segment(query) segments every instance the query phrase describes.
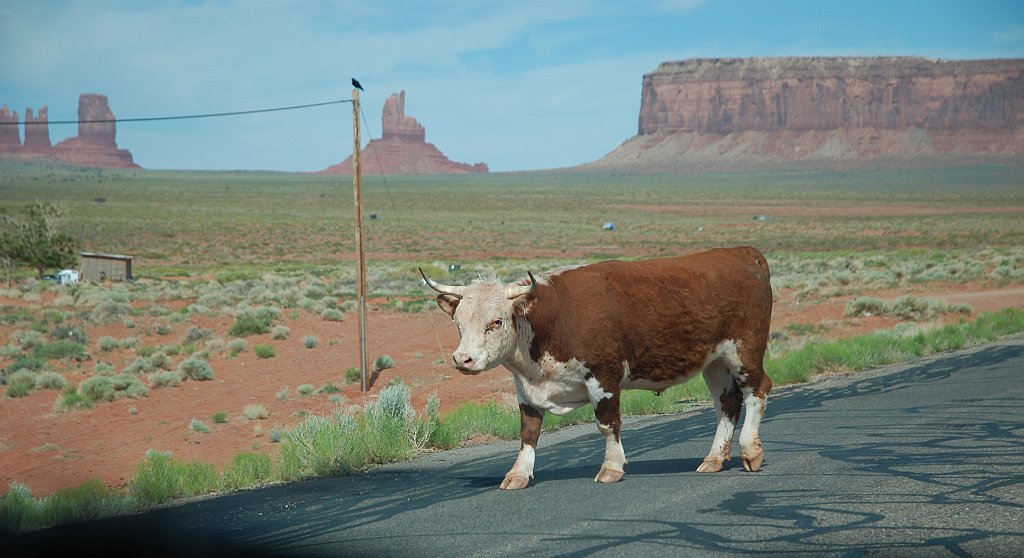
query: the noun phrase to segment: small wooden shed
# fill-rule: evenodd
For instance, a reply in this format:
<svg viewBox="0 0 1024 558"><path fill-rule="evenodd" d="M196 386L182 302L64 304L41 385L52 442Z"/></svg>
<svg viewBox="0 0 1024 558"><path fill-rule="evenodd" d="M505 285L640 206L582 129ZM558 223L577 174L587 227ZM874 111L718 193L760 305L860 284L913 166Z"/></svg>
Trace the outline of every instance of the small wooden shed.
<svg viewBox="0 0 1024 558"><path fill-rule="evenodd" d="M80 254L82 259L81 279L87 281L123 281L132 279L132 256L84 252Z"/></svg>

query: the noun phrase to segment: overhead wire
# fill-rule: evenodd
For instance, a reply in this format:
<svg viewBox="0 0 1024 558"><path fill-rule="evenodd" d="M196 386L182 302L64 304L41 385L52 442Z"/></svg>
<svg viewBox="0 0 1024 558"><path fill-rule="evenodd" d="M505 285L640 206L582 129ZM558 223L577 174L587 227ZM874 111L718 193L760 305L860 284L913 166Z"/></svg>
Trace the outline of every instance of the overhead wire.
<svg viewBox="0 0 1024 558"><path fill-rule="evenodd" d="M125 118L70 120L42 121L22 122L26 125L86 124L97 123L114 123L160 121L194 119L220 117L295 110L346 103L352 103L352 99L342 99L315 103L238 111L168 116ZM23 123L15 121L16 122L0 122L0 125L17 125Z"/></svg>

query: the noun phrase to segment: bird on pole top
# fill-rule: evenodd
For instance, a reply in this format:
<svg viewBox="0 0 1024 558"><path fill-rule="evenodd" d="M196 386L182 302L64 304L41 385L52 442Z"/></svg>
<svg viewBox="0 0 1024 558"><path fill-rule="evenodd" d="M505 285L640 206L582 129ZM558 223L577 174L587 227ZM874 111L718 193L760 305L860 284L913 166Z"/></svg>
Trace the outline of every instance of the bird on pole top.
<svg viewBox="0 0 1024 558"><path fill-rule="evenodd" d="M360 90L364 90L364 89L358 80L354 78L351 79L352 86Z"/></svg>

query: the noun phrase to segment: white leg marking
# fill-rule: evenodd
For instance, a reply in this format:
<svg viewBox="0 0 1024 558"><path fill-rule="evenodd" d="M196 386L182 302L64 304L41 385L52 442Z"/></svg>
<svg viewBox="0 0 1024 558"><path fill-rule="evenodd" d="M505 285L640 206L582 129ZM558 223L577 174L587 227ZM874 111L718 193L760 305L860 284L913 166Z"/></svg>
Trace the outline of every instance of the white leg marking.
<svg viewBox="0 0 1024 558"><path fill-rule="evenodd" d="M523 446L518 454L517 458L510 472L517 472L529 478L534 478L535 448L528 444L523 444Z"/></svg>
<svg viewBox="0 0 1024 558"><path fill-rule="evenodd" d="M527 444L523 444L515 462L506 475L500 486L502 490L512 490L523 489L527 487L529 483L529 479L533 478L533 473L535 454L535 448Z"/></svg>
<svg viewBox="0 0 1024 558"><path fill-rule="evenodd" d="M741 451L745 451L757 447L759 450L759 426L765 410L765 399L754 396L752 388L744 388L743 391L745 408L746 406L745 418L740 438L740 443Z"/></svg>
<svg viewBox="0 0 1024 558"><path fill-rule="evenodd" d="M622 445L620 440L617 440L613 429L610 425L598 423L598 428L604 436L606 445L604 461L600 470L595 478L595 482L609 483L618 481L624 476L624 466L627 462Z"/></svg>

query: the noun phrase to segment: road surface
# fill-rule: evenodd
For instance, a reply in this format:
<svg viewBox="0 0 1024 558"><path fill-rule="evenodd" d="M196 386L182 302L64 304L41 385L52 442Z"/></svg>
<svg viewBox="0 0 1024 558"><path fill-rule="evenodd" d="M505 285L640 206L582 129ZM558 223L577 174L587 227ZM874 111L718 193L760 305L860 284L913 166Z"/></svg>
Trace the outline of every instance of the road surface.
<svg viewBox="0 0 1024 558"><path fill-rule="evenodd" d="M3 556L67 554L93 549L108 555L253 556L659 556L774 555L1022 556L1024 544L1024 338L897 367L824 380L774 392L761 430L768 458L761 473L744 473L736 455L725 472L709 475L694 473L713 438L713 411L709 408L671 417L629 420L622 436L629 462L623 482L603 486L592 481L600 465L604 443L593 424L541 435L535 481L524 491L504 492L496 488L515 458L517 441L437 453L415 461L378 468L365 475L281 485L203 500L132 516L59 527L4 541Z"/></svg>

